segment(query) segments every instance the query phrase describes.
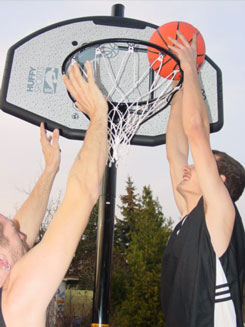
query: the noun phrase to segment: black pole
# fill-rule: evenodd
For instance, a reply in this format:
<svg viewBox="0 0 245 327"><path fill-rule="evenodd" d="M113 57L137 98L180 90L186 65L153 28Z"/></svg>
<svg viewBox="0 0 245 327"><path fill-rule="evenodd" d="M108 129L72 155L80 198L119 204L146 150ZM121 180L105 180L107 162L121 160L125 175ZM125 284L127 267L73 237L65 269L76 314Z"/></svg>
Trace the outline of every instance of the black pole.
<svg viewBox="0 0 245 327"><path fill-rule="evenodd" d="M91 327L109 327L109 310L110 288L112 253L113 246L114 226L116 195L116 183L117 169L114 163L111 167L107 166L105 172L102 184L102 193L99 200L98 230L97 233L97 253L95 275L92 320ZM120 4L115 4L112 8L112 16L124 17L124 6Z"/></svg>
<svg viewBox="0 0 245 327"><path fill-rule="evenodd" d="M102 327L109 326L109 309L110 287L111 267L113 243L115 210L116 190L116 177L117 169L115 164L110 167L106 167L105 173L102 185L102 193L100 197L99 204L98 230L97 235L97 252L95 276L93 303L92 324L93 327Z"/></svg>

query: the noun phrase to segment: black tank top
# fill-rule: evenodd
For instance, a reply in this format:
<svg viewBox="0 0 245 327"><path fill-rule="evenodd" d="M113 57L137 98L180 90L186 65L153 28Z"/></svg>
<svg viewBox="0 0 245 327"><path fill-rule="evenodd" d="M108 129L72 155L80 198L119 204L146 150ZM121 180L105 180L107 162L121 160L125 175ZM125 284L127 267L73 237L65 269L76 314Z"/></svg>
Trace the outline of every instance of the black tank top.
<svg viewBox="0 0 245 327"><path fill-rule="evenodd" d="M2 288L0 288L0 327L6 327L3 316L2 311Z"/></svg>
<svg viewBox="0 0 245 327"><path fill-rule="evenodd" d="M204 212L203 199L202 197L196 206L188 216L182 226L182 220L175 228L169 240L164 253L162 263L161 296L161 301L167 327L214 327L214 306L216 275L216 256L212 246L209 233L207 229ZM244 228L236 206L236 216L234 226L230 243L227 250L220 259L224 271L229 285L232 298L235 307L237 322L237 327L243 327L242 318L242 296L244 276L245 246Z"/></svg>

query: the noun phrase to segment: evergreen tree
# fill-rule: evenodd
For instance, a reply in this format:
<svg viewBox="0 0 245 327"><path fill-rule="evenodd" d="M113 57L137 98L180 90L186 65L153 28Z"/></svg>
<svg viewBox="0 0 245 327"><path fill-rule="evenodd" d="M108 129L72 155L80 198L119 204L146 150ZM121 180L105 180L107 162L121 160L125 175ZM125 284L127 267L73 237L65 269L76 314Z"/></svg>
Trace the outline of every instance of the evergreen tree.
<svg viewBox="0 0 245 327"><path fill-rule="evenodd" d="M131 239L131 234L135 229L135 224L137 216L138 204L138 194L135 194L135 188L132 181L130 177L128 177L126 189L126 194L120 196L120 199L123 205L119 206L122 217L122 219L116 218L116 222L114 232L114 243L115 251L119 251L124 256L126 251L130 243Z"/></svg>
<svg viewBox="0 0 245 327"><path fill-rule="evenodd" d="M115 313L125 299L126 295L126 283L129 276L129 273L126 255L126 251L130 244L131 240L131 233L135 228L135 223L137 216L138 204L138 194L135 193L135 188L132 181L129 176L126 185L126 194L120 196L121 201L122 205L119 206L122 217L122 219L116 219L114 231L114 240L113 259L111 291L111 299L110 304L111 308L111 312L113 312L113 316L115 316Z"/></svg>
<svg viewBox="0 0 245 327"><path fill-rule="evenodd" d="M160 327L164 326L163 317L160 305L160 293L161 259L166 243L171 231L171 221L166 219L163 215L161 207L158 201L153 199L152 192L150 187L144 187L139 203L138 215L135 221L135 229L130 233L131 241L126 252L129 270L127 278L126 289L126 295L121 307L118 317L117 326L120 327L148 327Z"/></svg>

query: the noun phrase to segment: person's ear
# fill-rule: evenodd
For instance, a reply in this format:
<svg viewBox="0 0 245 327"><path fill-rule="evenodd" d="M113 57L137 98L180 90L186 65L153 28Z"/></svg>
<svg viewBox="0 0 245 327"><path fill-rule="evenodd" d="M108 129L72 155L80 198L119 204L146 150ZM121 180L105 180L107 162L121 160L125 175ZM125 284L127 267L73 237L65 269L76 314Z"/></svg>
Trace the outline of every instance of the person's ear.
<svg viewBox="0 0 245 327"><path fill-rule="evenodd" d="M226 176L221 174L220 177L224 184L226 181Z"/></svg>
<svg viewBox="0 0 245 327"><path fill-rule="evenodd" d="M5 255L1 254L0 255L0 270L5 271L9 271L11 267L11 266L8 261Z"/></svg>

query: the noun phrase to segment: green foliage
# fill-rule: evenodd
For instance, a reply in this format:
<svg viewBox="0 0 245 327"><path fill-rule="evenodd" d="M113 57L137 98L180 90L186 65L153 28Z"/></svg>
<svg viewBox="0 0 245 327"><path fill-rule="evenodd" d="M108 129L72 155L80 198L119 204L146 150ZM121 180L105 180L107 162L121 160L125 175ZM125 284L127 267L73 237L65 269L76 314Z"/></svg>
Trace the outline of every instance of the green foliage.
<svg viewBox="0 0 245 327"><path fill-rule="evenodd" d="M135 225L137 217L138 203L138 196L135 192L135 188L132 181L130 176L127 181L126 192L128 192L124 195L121 195L120 197L122 204L119 208L123 219L117 219L116 217L116 222L114 230L114 244L116 251L120 253L121 255L125 255L127 249L130 243L131 239L131 234L135 229Z"/></svg>
<svg viewBox="0 0 245 327"><path fill-rule="evenodd" d="M131 242L131 234L135 229L135 225L137 217L138 207L138 196L135 192L135 188L132 181L130 176L127 181L126 190L126 194L120 196L121 201L122 205L119 206L121 214L123 219L116 218L116 221L114 229L114 240L113 259L112 280L111 303L114 313L114 318L117 311L126 297L126 287L129 271L127 260L127 250Z"/></svg>
<svg viewBox="0 0 245 327"><path fill-rule="evenodd" d="M152 190L148 185L144 187L141 194L137 194L132 180L128 177L125 194L120 196L121 204L120 208L122 219L116 219L114 234L113 264L110 312L110 327L164 327L163 317L160 305L160 290L161 262L163 252L171 231L171 220L165 218L158 200L153 198ZM79 283L78 288L86 290L93 290L95 269L98 210L98 203L92 211L88 225L79 244L75 255L66 276L79 278ZM56 204L52 203L47 216L51 216L57 209L59 203L59 199ZM44 225L40 233L40 238L48 226ZM90 318L89 314L85 316Z"/></svg>
<svg viewBox="0 0 245 327"><path fill-rule="evenodd" d="M122 215L126 215L130 213L130 217L124 216L124 224L117 225L117 228L123 227L123 230L127 232L128 244L124 254L124 267L122 266L118 269L114 269L113 273L111 313L113 311L112 326L123 327L148 327L164 327L163 317L160 305L160 291L161 261L163 252L171 231L171 221L165 218L158 200L154 200L150 187L144 187L141 196L134 196L135 189L131 180L129 178L126 189L127 195L120 198L124 200L121 210ZM120 246L116 250L122 249L120 238L116 244ZM121 235L118 231L117 235Z"/></svg>

